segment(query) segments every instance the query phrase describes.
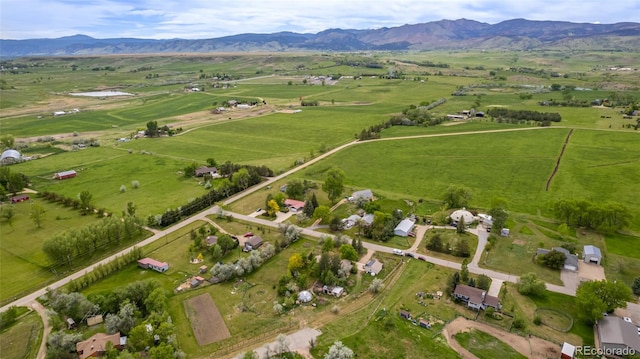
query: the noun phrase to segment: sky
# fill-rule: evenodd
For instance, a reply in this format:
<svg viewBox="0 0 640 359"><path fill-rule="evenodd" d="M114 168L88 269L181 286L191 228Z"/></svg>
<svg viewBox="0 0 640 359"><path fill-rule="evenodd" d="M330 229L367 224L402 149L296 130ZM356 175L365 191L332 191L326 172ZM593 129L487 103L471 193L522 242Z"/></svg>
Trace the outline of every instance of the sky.
<svg viewBox="0 0 640 359"><path fill-rule="evenodd" d="M0 39L52 38L81 34L99 38L129 37L162 39L181 38L188 39L213 38L244 33L271 33L285 31L304 33L315 33L331 28L354 29L373 29L436 21L444 19L454 20L464 18L492 24L511 19L522 18L533 20L551 20L592 23L640 22L640 0L621 0L611 1L589 0L308 0L27 0L0 0Z"/></svg>

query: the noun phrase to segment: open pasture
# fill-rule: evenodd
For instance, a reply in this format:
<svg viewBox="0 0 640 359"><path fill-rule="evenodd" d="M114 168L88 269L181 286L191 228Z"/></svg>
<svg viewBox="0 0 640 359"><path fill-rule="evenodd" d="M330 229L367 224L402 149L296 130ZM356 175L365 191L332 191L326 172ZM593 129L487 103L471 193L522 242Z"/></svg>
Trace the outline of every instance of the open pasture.
<svg viewBox="0 0 640 359"><path fill-rule="evenodd" d="M537 129L524 131L474 134L468 135L365 142L349 148L302 171L302 176L313 179L322 179L325 170L335 165L345 171L347 185L396 193L396 196L419 198L441 198L449 184L460 184L471 188L474 197L469 205L476 207L488 207L492 198L499 197L508 198L507 208L516 211L535 213L546 208L544 189L545 183L553 168L568 129Z"/></svg>
<svg viewBox="0 0 640 359"><path fill-rule="evenodd" d="M14 210L14 217L9 224L4 217L0 223L0 280L1 285L0 296L0 301L6 300L44 283L57 278L51 270L49 261L42 250L42 242L53 235L71 228L83 226L99 220L94 216L81 216L77 210L70 209L35 198L30 201L13 204L5 204L1 206L11 206ZM46 212L40 228L37 228L30 218L31 201L40 205Z"/></svg>

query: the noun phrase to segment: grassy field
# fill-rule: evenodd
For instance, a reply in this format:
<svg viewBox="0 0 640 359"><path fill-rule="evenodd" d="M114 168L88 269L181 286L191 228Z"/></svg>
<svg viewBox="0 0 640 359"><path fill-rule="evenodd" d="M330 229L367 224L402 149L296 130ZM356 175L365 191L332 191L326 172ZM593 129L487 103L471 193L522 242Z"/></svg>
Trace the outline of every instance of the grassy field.
<svg viewBox="0 0 640 359"><path fill-rule="evenodd" d="M0 351L3 359L15 359L34 358L37 354L42 336L43 324L38 314L34 310L18 319L18 321L0 334Z"/></svg>
<svg viewBox="0 0 640 359"><path fill-rule="evenodd" d="M517 352L512 348L510 346L491 335L481 331L476 330L472 330L467 332L462 332L455 334L455 338L464 348L468 350L480 359L489 359L497 357L518 359L526 357Z"/></svg>
<svg viewBox="0 0 640 359"><path fill-rule="evenodd" d="M425 238L422 240L420 249L418 247L418 253L422 253L434 257L454 262L462 263L465 258L456 256L449 254L428 250L426 246L436 234L442 237L443 242L448 243L449 247L453 249L458 241L462 240L467 242L470 252L470 256L466 259L470 261L478 245L478 237L469 233L460 234L459 235L455 229L431 229L426 232Z"/></svg>
<svg viewBox="0 0 640 359"><path fill-rule="evenodd" d="M0 293L0 301L4 301L33 288L59 278L53 272L49 261L42 250L42 242L54 234L62 232L69 228L84 226L100 220L93 216L83 216L77 211L34 198L33 203L39 204L46 212L40 228L35 225L30 218L30 202L23 202L15 204L3 204L3 206L12 206L15 212L14 217L10 224L4 217L0 222L0 272L0 282L2 283Z"/></svg>

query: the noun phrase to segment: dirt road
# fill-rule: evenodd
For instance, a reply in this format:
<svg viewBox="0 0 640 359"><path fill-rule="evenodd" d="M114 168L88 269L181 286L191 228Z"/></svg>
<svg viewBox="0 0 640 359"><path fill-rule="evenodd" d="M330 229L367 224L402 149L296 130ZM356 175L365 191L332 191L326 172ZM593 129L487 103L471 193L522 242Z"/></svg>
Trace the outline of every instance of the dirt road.
<svg viewBox="0 0 640 359"><path fill-rule="evenodd" d="M450 323L446 325L443 331L443 335L446 339L449 345L466 359L477 359L477 357L466 350L453 337L456 333L469 331L471 329L479 330L489 334L501 340L523 355L528 358L558 358L560 355L560 346L554 343L532 336L528 338L504 331L486 324L466 319L462 317L458 317Z"/></svg>

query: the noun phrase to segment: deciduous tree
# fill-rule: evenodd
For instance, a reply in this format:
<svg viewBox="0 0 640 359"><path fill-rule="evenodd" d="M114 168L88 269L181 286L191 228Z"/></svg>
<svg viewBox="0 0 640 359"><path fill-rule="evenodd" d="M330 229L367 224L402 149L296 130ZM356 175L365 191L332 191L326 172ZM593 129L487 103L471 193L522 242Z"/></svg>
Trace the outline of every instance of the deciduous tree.
<svg viewBox="0 0 640 359"><path fill-rule="evenodd" d="M341 197L344 187L345 173L341 169L334 167L327 171L325 181L321 189L326 192L330 201L334 202Z"/></svg>
<svg viewBox="0 0 640 359"><path fill-rule="evenodd" d="M531 272L525 274L520 277L518 284L518 292L524 295L531 295L540 296L544 294L546 290L546 286L543 280L538 279L535 273Z"/></svg>
<svg viewBox="0 0 640 359"><path fill-rule="evenodd" d="M448 208L459 208L466 207L472 198L471 190L466 187L459 185L450 185L445 192L444 197L444 201Z"/></svg>

